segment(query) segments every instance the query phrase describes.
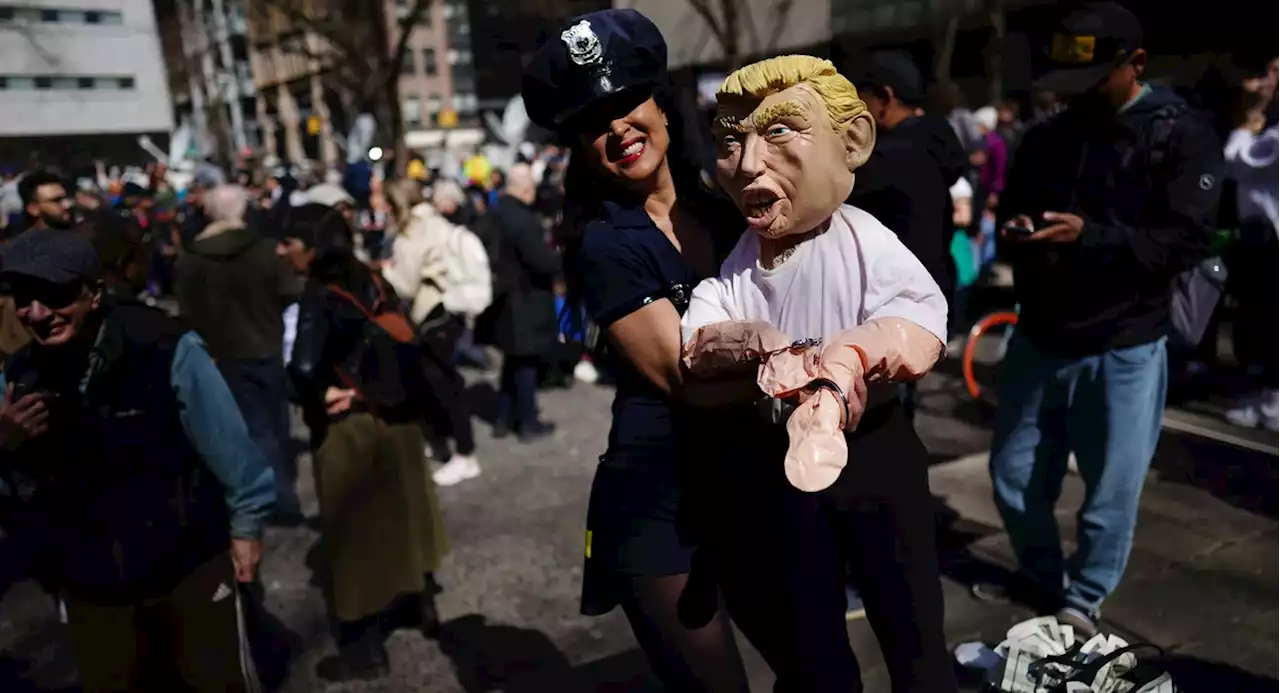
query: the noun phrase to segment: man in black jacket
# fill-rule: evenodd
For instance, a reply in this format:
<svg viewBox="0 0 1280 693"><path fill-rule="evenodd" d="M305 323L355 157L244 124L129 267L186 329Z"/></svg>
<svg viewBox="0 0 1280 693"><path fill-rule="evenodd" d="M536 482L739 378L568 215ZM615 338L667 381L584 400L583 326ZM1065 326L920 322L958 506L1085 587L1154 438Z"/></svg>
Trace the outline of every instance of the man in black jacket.
<svg viewBox="0 0 1280 693"><path fill-rule="evenodd" d="M496 299L495 343L504 353L501 382L500 412L495 427L495 436L505 435L512 427L523 442L546 436L554 430L554 425L539 420L536 404L536 392L539 370L556 341L559 329L555 309L554 285L560 271L559 259L545 240L546 233L532 206L536 200L536 184L528 164L516 164L509 170L505 191L488 214L497 231L499 243L495 282L499 295Z"/></svg>
<svg viewBox="0 0 1280 693"><path fill-rule="evenodd" d="M0 381L0 503L4 508L6 543L33 557L37 578L61 590L83 689L88 693L152 690L239 693L255 690L239 619L237 582L253 582L262 551L262 523L274 499L274 482L202 340L159 310L105 294L96 253L87 238L65 231L33 229L13 242L0 277L0 292L13 297L18 318L33 340L13 357ZM6 573L26 566L20 561L0 563L0 585L7 584Z"/></svg>
<svg viewBox="0 0 1280 693"><path fill-rule="evenodd" d="M1098 607L1120 582L1131 545L1141 490L1159 436L1167 381L1166 343L1172 280L1204 256L1224 168L1220 144L1207 124L1171 91L1142 82L1147 57L1136 18L1116 3L1091 3L1066 15L1046 42L1049 71L1037 86L1073 96L1067 109L1030 129L1019 149L1001 203L1002 236L1013 264L1021 311L1017 334L1004 361L991 458L995 496L1023 572L1039 596L1051 599L1060 619L1086 635L1095 629ZM1079 513L1078 551L1068 562L1063 556L1053 508L1072 451L1086 485L1086 499Z"/></svg>
<svg viewBox="0 0 1280 693"><path fill-rule="evenodd" d="M277 487L277 521L290 525L302 520L302 511L295 488L296 472L288 447L290 426L283 353L283 309L301 293L303 280L276 255L276 242L264 237L244 222L248 199L246 190L237 185L222 185L204 194L204 210L211 223L191 240L177 264L175 291L183 319L205 340L241 410L251 434L275 472Z"/></svg>

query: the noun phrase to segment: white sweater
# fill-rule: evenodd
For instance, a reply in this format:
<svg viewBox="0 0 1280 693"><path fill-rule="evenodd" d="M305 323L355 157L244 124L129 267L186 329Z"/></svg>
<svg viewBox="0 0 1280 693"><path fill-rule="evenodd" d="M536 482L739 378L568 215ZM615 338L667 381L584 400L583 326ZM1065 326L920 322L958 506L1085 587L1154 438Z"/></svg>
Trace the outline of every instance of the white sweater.
<svg viewBox="0 0 1280 693"><path fill-rule="evenodd" d="M1237 200L1239 217L1243 220L1260 217L1268 219L1275 230L1280 214L1280 165L1280 135L1275 125L1256 135L1244 128L1233 131L1223 149L1228 168L1228 174L1237 181Z"/></svg>

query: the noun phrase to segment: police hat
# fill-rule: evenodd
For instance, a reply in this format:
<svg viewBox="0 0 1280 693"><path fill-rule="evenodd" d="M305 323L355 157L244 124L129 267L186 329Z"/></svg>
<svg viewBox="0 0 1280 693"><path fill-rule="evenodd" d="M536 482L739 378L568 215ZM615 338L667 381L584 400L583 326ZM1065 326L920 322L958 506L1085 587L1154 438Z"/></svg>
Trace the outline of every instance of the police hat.
<svg viewBox="0 0 1280 693"><path fill-rule="evenodd" d="M524 72L522 94L528 115L533 122L546 129L559 131L568 120L595 101L635 87L659 85L666 80L667 49L661 33L648 18L633 9L618 9L590 13L574 18L556 38L547 41L537 51Z"/></svg>

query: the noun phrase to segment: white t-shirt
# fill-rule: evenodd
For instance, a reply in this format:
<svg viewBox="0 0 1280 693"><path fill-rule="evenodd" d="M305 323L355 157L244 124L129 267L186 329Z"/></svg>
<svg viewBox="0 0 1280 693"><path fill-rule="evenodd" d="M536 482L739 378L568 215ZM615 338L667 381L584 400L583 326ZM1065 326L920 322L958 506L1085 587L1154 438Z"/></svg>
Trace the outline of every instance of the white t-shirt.
<svg viewBox="0 0 1280 693"><path fill-rule="evenodd" d="M747 230L722 266L718 277L703 280L693 291L689 307L682 320L683 339L687 341L697 329L711 323L729 320L759 320L771 323L793 339L826 339L838 332L876 318L895 317L911 320L946 342L947 302L939 287L919 261L889 229L865 211L845 204L834 214L828 231L802 243L790 258L772 270L763 269L759 262L759 235Z"/></svg>
<svg viewBox="0 0 1280 693"><path fill-rule="evenodd" d="M1268 218L1274 229L1280 221L1280 186L1277 182L1278 161L1280 161L1280 131L1273 125L1258 136L1243 128L1232 132L1223 150L1229 175L1237 180L1237 200L1238 212L1241 219Z"/></svg>

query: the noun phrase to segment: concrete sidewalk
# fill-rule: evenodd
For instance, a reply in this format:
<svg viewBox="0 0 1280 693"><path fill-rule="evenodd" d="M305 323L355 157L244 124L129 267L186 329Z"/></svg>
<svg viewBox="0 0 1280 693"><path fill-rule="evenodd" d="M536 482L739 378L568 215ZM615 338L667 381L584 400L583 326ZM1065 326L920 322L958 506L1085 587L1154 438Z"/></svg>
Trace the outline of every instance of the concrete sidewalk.
<svg viewBox="0 0 1280 693"><path fill-rule="evenodd" d="M1105 626L1131 641L1149 641L1165 648L1178 686L1186 693L1277 691L1277 542L1275 458L1166 432L1144 490L1132 555L1122 585L1104 607ZM993 503L985 453L975 453L935 465L930 472L931 487L947 520L942 531L948 640L953 644L978 639L997 643L1010 625L1035 614L1018 605L981 603L971 597L967 583L980 576L997 574L1014 566L1012 552ZM851 625L851 638L866 668L867 693L891 690L870 627L864 621ZM1084 497L1080 478L1069 474L1058 509L1063 537L1075 536L1075 512Z"/></svg>

